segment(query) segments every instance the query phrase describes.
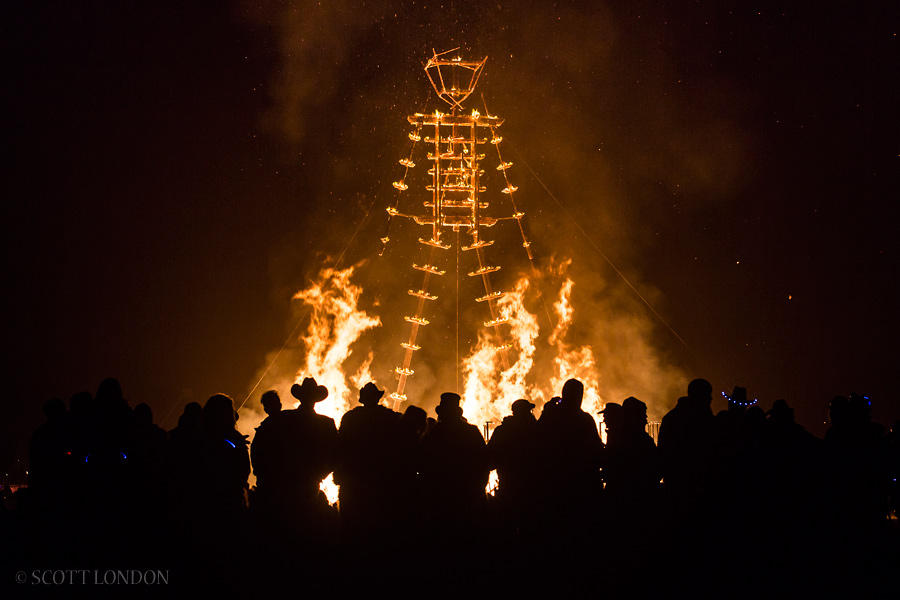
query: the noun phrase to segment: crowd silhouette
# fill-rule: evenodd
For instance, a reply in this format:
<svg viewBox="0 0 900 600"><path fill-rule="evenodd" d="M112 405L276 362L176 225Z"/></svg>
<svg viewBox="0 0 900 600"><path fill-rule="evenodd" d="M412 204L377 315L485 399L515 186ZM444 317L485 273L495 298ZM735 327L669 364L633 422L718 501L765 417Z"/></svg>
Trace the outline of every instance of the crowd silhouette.
<svg viewBox="0 0 900 600"><path fill-rule="evenodd" d="M747 401L745 388L734 388L725 411L712 413L712 385L696 378L661 421L657 444L647 432L647 405L633 396L603 408L604 444L594 418L582 409L583 383L573 379L540 409L527 399L517 399L486 441L479 428L464 419L459 394L442 393L434 419L414 405L401 414L380 404L384 392L371 382L359 390L359 406L344 414L339 424L314 410L329 392L310 377L290 389L300 406L286 410L276 391L266 391L259 400L266 414L251 442L235 428L238 417L231 397L216 393L203 404L188 403L171 432L156 426L147 403L130 408L116 379L103 380L95 394L78 393L66 404L55 398L44 403L45 421L31 438L29 485L3 500L4 562L17 568L148 568L172 570L174 583L248 594L290 588L317 592L362 591L379 584L414 594L480 585L487 594L589 585L611 597L684 593L739 596L765 593L865 597L896 594L900 559L896 515L899 500L900 442L896 425L889 434L871 420L871 403L863 396L835 397L829 407L831 426L821 440L798 424L787 401L777 400L768 412ZM338 505L330 506L319 483L331 473L340 488ZM493 495L485 492L492 469L499 479ZM257 484L247 485L252 469Z"/></svg>

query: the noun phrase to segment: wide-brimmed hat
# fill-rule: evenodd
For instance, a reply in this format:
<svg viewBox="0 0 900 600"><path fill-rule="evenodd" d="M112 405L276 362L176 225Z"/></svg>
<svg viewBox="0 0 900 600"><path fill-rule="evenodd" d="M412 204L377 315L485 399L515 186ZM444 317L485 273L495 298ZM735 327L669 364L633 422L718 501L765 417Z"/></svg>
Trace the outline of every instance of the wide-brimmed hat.
<svg viewBox="0 0 900 600"><path fill-rule="evenodd" d="M374 382L369 382L359 390L359 402L364 405L371 403L377 403L384 395L385 391L378 389Z"/></svg>
<svg viewBox="0 0 900 600"><path fill-rule="evenodd" d="M730 396L728 396L728 400L733 403L741 405L748 405L747 394L747 389L743 387L736 386Z"/></svg>
<svg viewBox="0 0 900 600"><path fill-rule="evenodd" d="M326 387L318 384L314 378L310 377L306 377L301 384L294 384L291 388L291 393L294 397L302 402L306 401L319 402L328 397L328 391Z"/></svg>

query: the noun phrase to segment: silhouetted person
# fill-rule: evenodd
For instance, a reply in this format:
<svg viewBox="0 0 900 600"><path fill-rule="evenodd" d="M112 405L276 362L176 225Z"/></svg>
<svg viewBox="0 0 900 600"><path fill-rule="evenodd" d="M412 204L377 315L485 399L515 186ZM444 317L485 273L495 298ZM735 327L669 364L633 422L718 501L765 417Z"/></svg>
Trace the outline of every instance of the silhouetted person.
<svg viewBox="0 0 900 600"><path fill-rule="evenodd" d="M832 401L829 412L832 423L825 436L824 442L830 475L831 493L836 534L858 542L859 537L871 536L884 527L888 508L889 468L887 445L883 427L871 421L871 403L867 398L853 393L849 398L837 397Z"/></svg>
<svg viewBox="0 0 900 600"><path fill-rule="evenodd" d="M197 402L191 402L186 404L182 414L179 417L176 427L168 432L169 440L181 438L185 436L192 437L199 431L199 427L202 410L202 406Z"/></svg>
<svg viewBox="0 0 900 600"><path fill-rule="evenodd" d="M417 442L421 440L425 433L428 425L427 412L419 407L414 405L409 405L401 418L401 423L405 431L414 438Z"/></svg>
<svg viewBox="0 0 900 600"><path fill-rule="evenodd" d="M67 426L65 403L57 397L44 402L43 411L47 421L37 428L31 438L29 449L29 486L32 499L40 510L57 512L64 510L69 500L69 487L72 483L71 476L72 463L71 456L71 436Z"/></svg>
<svg viewBox="0 0 900 600"><path fill-rule="evenodd" d="M177 537L170 542L173 553L179 553L187 567L181 576L197 580L207 586L220 581L233 580L238 573L238 565L246 560L246 555L235 550L247 546L247 493L250 464L246 438L235 427L236 422L233 399L225 394L214 394L203 405L196 439L186 436L180 440L185 443L181 448L182 490L178 496L179 512L175 515L177 527L174 532Z"/></svg>
<svg viewBox="0 0 900 600"><path fill-rule="evenodd" d="M607 402L598 414L602 415L602 424L606 439L601 461L602 477L605 483L605 488L615 485L621 476L621 462L620 457L622 453L620 438L622 430L622 422L623 416L621 404L614 402Z"/></svg>
<svg viewBox="0 0 900 600"><path fill-rule="evenodd" d="M104 487L114 481L119 481L122 472L127 469L128 452L130 441L130 428L132 417L132 411L124 397L120 383L114 378L108 378L100 383L95 398L97 429L96 428L91 450L85 461L90 465L94 481Z"/></svg>
<svg viewBox="0 0 900 600"><path fill-rule="evenodd" d="M564 384L560 400L555 407L546 406L538 423L541 443L544 506L544 530L555 536L561 536L565 544L578 545L591 535L597 517L595 506L602 488L602 481L599 470L603 447L596 424L592 416L581 409L584 391L583 383L575 379L570 379Z"/></svg>
<svg viewBox="0 0 900 600"><path fill-rule="evenodd" d="M200 424L200 472L196 474L202 486L200 494L207 519L227 521L239 518L246 507L246 494L250 469L250 462L246 439L235 427L235 418L233 400L225 394L215 394L208 399L202 410Z"/></svg>
<svg viewBox="0 0 900 600"><path fill-rule="evenodd" d="M96 435L96 411L94 397L90 392L83 391L72 395L70 399L68 417L69 421L68 425L71 431L72 455L73 462L77 465L79 474L83 467L86 457L91 451Z"/></svg>
<svg viewBox="0 0 900 600"><path fill-rule="evenodd" d="M276 390L268 390L261 395L261 404L267 416L271 416L281 412L282 410L282 403L279 395Z"/></svg>
<svg viewBox="0 0 900 600"><path fill-rule="evenodd" d="M398 535L409 543L414 543L415 537L419 535L424 521L423 516L423 505L421 483L417 470L420 463L420 448L421 442L428 429L428 419L426 410L414 405L409 405L400 420L401 452L404 457L405 468L401 472L402 478L398 486L399 505L398 509L401 514L401 529Z"/></svg>
<svg viewBox="0 0 900 600"><path fill-rule="evenodd" d="M489 467L486 445L478 427L470 424L463 418L459 395L451 392L441 394L440 404L435 408L439 420L422 439L420 472L422 479L425 505L431 537L430 541L438 549L449 551L474 548L479 529L483 524L486 508L485 489L488 481Z"/></svg>
<svg viewBox="0 0 900 600"><path fill-rule="evenodd" d="M351 410L343 415L338 433L338 461L334 473L334 482L339 485L340 516L344 531L351 543L370 547L377 544L383 547L394 541L393 537L398 531L402 511L400 491L403 481L414 468L411 457L404 448L399 414L379 403L384 393L370 382L359 391L359 401L362 405Z"/></svg>
<svg viewBox="0 0 900 600"><path fill-rule="evenodd" d="M661 476L657 448L651 436L646 432L647 408L645 403L632 396L624 400L619 408L609 411L612 403L606 405L604 418L617 413L607 440L604 463L604 476L606 480L603 508L603 541L609 557L609 566L621 577L633 577L643 571L643 563L659 550L661 506Z"/></svg>
<svg viewBox="0 0 900 600"><path fill-rule="evenodd" d="M134 504L133 508L148 515L149 526L159 518L166 504L165 484L167 432L153 422L152 408L147 403L139 403L133 410L131 433L130 454L133 465L134 487L133 492Z"/></svg>
<svg viewBox="0 0 900 600"><path fill-rule="evenodd" d="M200 421L203 407L197 402L189 402L185 407L176 427L169 431L166 452L167 496L170 517L177 528L187 528L199 509L199 499L193 490L196 485L197 474L202 468L200 462L201 455L200 448L201 439L200 432Z"/></svg>
<svg viewBox="0 0 900 600"><path fill-rule="evenodd" d="M713 495L711 502L716 513L714 518L722 519L727 518L738 502L737 495L739 488L737 465L741 442L741 432L744 414L752 403L748 400L746 387L735 386L730 396L723 393L727 401L727 408L715 414L711 435L709 487Z"/></svg>
<svg viewBox="0 0 900 600"><path fill-rule="evenodd" d="M488 444L488 451L492 468L497 470L498 480L498 488L496 494L496 502L500 517L508 533L520 535L528 534L527 529L533 526L539 500L539 489L540 481L537 469L540 455L538 423L532 412L536 405L525 399L518 399L511 404L512 415L505 417L500 425L495 428Z"/></svg>
<svg viewBox="0 0 900 600"><path fill-rule="evenodd" d="M711 409L712 385L704 379L695 379L688 385L688 395L679 399L675 407L666 414L662 420L658 437L658 445L666 493L679 520L696 517L709 509L709 482L712 468L710 452L713 440L713 415Z"/></svg>
<svg viewBox="0 0 900 600"><path fill-rule="evenodd" d="M334 469L337 456L337 431L334 420L315 411L315 405L329 396L327 388L317 384L314 378L305 378L302 384L293 384L291 394L300 401L299 407L292 410L284 410L266 419L265 426L258 427L252 448L257 484L254 512L262 517L262 526L283 543L293 537L302 536L295 541L322 543L332 533L328 530L334 525L332 512L319 488L321 482Z"/></svg>
<svg viewBox="0 0 900 600"><path fill-rule="evenodd" d="M654 497L659 491L661 475L657 448L651 436L646 432L647 416L647 407L645 403L633 397L628 397L622 404L623 419L620 439L622 451L621 460L621 479L618 483L619 490L624 498L637 503L643 503Z"/></svg>
<svg viewBox="0 0 900 600"><path fill-rule="evenodd" d="M622 405L615 402L607 402L599 413L602 415L603 421L604 432L606 436L606 443L607 449L610 443L615 443L615 436L621 431L622 421Z"/></svg>

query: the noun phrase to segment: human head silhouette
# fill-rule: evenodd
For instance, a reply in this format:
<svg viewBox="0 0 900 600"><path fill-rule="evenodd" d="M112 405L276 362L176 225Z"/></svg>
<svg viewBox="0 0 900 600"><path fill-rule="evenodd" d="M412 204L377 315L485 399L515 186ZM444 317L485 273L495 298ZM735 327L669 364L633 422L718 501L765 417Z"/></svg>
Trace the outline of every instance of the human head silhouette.
<svg viewBox="0 0 900 600"><path fill-rule="evenodd" d="M232 397L222 393L211 396L203 407L201 415L201 428L208 432L219 434L226 434L234 429L235 421L235 416Z"/></svg>
<svg viewBox="0 0 900 600"><path fill-rule="evenodd" d="M696 404L700 406L710 406L712 399L712 385L706 379L699 378L690 382L688 386L688 397Z"/></svg>
<svg viewBox="0 0 900 600"><path fill-rule="evenodd" d="M647 407L644 402L634 397L628 397L623 401L622 406L623 424L630 429L634 428L642 430L647 422Z"/></svg>
<svg viewBox="0 0 900 600"><path fill-rule="evenodd" d="M384 394L384 390L379 390L374 382L369 382L360 389L359 398L359 402L365 406L370 406L377 405Z"/></svg>
<svg viewBox="0 0 900 600"><path fill-rule="evenodd" d="M301 384L294 384L291 388L291 392L294 397L299 400L301 405L308 408L314 406L314 404L327 398L328 394L328 389L322 385L318 385L315 379L311 377L306 377Z"/></svg>
<svg viewBox="0 0 900 600"><path fill-rule="evenodd" d="M441 394L440 404L434 409L438 416L439 420L443 422L461 419L463 411L460 405L461 398L458 394L451 392L446 392Z"/></svg>
<svg viewBox="0 0 900 600"><path fill-rule="evenodd" d="M279 395L276 390L268 390L261 395L261 404L266 414L270 415L282 411L282 403Z"/></svg>
<svg viewBox="0 0 900 600"><path fill-rule="evenodd" d="M530 402L526 399L518 399L512 403L511 408L513 415L519 416L520 415L526 415L531 414L531 411L535 408L535 404Z"/></svg>
<svg viewBox="0 0 900 600"><path fill-rule="evenodd" d="M566 381L562 389L561 406L571 408L580 408L583 400L584 388L583 384L578 380L573 378Z"/></svg>
<svg viewBox="0 0 900 600"><path fill-rule="evenodd" d="M623 408L621 404L614 402L607 402L599 413L603 415L603 422L607 431L620 431L623 420Z"/></svg>

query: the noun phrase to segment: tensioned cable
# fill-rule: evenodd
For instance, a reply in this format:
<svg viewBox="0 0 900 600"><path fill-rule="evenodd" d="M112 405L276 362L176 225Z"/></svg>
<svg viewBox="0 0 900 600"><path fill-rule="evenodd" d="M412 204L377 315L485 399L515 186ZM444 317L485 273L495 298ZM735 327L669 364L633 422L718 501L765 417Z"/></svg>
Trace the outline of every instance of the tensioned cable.
<svg viewBox="0 0 900 600"><path fill-rule="evenodd" d="M533 170L512 142L510 143L519 158L533 176L569 219L609 265L641 300L647 307L685 347L693 353L690 347L653 307L606 255L595 241L585 231L578 222L561 203Z"/></svg>
<svg viewBox="0 0 900 600"><path fill-rule="evenodd" d="M308 307L300 317L296 325L285 341L262 375L250 391L237 410L240 411L261 383L288 344L293 338L302 323L309 314L311 309ZM332 268L337 269L343 261L346 254L366 220L367 220L379 196L376 194L366 211L365 215L360 221L345 247Z"/></svg>
<svg viewBox="0 0 900 600"><path fill-rule="evenodd" d="M460 273L459 269L460 253L459 231L457 228L456 235L456 318L456 393L460 394L460 386L459 382L460 376L459 327L459 295Z"/></svg>
<svg viewBox="0 0 900 600"><path fill-rule="evenodd" d="M500 151L500 142L503 138L498 136L495 127L491 125L491 130L492 138L491 142L495 147L499 163L498 169L502 171L503 178L506 184L508 193L523 241L523 245L526 249L532 271L534 278L534 282L542 305L545 311L550 327L554 327L554 324L541 287L539 271L535 265L533 255L530 248L530 243L525 233L521 219L524 213L520 213L516 204L513 193L515 188L510 182L507 173L508 166L504 161ZM486 115L490 115L484 95L481 96Z"/></svg>

